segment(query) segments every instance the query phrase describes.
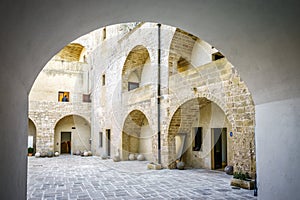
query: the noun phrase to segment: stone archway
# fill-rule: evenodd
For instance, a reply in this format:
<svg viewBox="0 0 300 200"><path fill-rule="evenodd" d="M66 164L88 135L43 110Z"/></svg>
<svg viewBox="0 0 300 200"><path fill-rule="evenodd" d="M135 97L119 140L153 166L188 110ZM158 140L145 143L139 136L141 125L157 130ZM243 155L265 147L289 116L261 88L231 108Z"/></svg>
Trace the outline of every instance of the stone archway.
<svg viewBox="0 0 300 200"><path fill-rule="evenodd" d="M147 69L152 66L150 64L150 59L148 50L144 47L140 45L138 45L131 50L127 57L122 70L122 91L129 91L139 87L148 83L151 78L147 73L143 73L144 69Z"/></svg>
<svg viewBox="0 0 300 200"><path fill-rule="evenodd" d="M54 151L57 151L61 153L62 149L62 146L64 146L63 149L68 151L63 153L72 153L77 151L77 150L81 151L88 150L86 151L91 150L91 146L90 142L91 136L91 130L90 125L88 121L82 117L77 115L67 115L60 119L56 124L54 130Z"/></svg>
<svg viewBox="0 0 300 200"><path fill-rule="evenodd" d="M152 150L153 152L152 144L153 146L153 132L150 126L149 127L149 122L145 114L138 110L133 110L135 111L130 112L126 118L123 126L122 135L122 159L124 160L128 160L129 153L130 154L142 154L145 156L146 160L152 160L153 155Z"/></svg>
<svg viewBox="0 0 300 200"><path fill-rule="evenodd" d="M233 165L233 140L228 136L231 131L232 133L232 126L224 112L216 103L203 97L188 100L180 105L173 115L170 122L168 132L168 137L169 157L172 158L169 162L169 167L174 169L176 160L180 160L186 163L186 167L214 169L215 160L213 151L216 144L213 139L213 129L218 128L227 131L223 135L219 135L220 139L224 138L222 142L223 146L221 158L222 160L222 167L228 165Z"/></svg>

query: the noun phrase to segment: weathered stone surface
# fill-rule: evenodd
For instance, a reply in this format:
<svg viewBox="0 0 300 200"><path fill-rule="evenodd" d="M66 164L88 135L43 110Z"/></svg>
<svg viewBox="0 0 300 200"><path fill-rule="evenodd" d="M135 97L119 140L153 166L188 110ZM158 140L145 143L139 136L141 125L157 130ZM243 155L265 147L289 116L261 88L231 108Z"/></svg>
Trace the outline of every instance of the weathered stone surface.
<svg viewBox="0 0 300 200"><path fill-rule="evenodd" d="M183 162L178 162L176 165L177 169L182 170L184 169L185 163Z"/></svg>
<svg viewBox="0 0 300 200"><path fill-rule="evenodd" d="M131 160L135 160L136 159L134 154L129 154L128 159Z"/></svg>
<svg viewBox="0 0 300 200"><path fill-rule="evenodd" d="M150 163L147 165L147 169L154 170L161 170L162 168L161 164L154 163Z"/></svg>
<svg viewBox="0 0 300 200"><path fill-rule="evenodd" d="M114 163L115 162L117 162L121 161L120 156L119 155L115 155L113 158Z"/></svg>
<svg viewBox="0 0 300 200"><path fill-rule="evenodd" d="M161 69L160 96L157 96L158 69L157 64L157 24L144 23L123 35L116 35L104 41L93 40L97 46L89 45L87 63L82 62L58 62L53 60L50 64L53 68L43 71L49 77L61 76L78 77L75 89L82 88L79 92L74 90L71 102L64 103L58 102L37 101L31 99L29 109L29 116L37 127L36 141L36 150L41 151L52 151L59 146L60 142L54 130L56 123L65 116L72 114L82 116L91 122L91 132L89 143L77 150L91 149L94 155L108 154L108 144L112 153L119 149L121 160L130 160L129 155L143 153L146 160L158 162L158 146L157 142L158 122L158 100L160 104L161 162L164 167L176 168L177 153L176 136L181 133L186 133L189 142L186 150L185 161L186 166L213 168L211 149L211 129L217 127L227 128L228 154L226 164L234 166L234 170L255 173L255 148L254 143L255 107L250 93L247 87L232 64L225 57L214 61L213 54L219 51L200 39L182 30L167 26L162 26L163 41L161 45ZM193 151L193 144L192 140L195 127L203 127L206 140L204 140L202 151ZM82 103L84 77L87 71L92 78L90 83L94 88L91 92L92 103ZM138 87L129 91L129 83L135 83ZM117 28L110 27L113 33L118 33ZM63 66L67 69L67 74L63 74ZM35 98L41 98L37 94ZM55 71L54 67L60 70ZM108 129L110 134L108 139ZM232 132L232 137L228 135ZM92 70L88 71L89 66Z"/></svg>
<svg viewBox="0 0 300 200"><path fill-rule="evenodd" d="M139 154L137 157L137 160L141 161L145 160L145 158L143 154Z"/></svg>
<svg viewBox="0 0 300 200"><path fill-rule="evenodd" d="M158 170L146 170L147 161L134 161L114 162L110 160L103 160L98 157L86 157L61 155L52 159L37 159L33 157L28 158L27 195L27 199L125 199L225 199L257 199L251 190L232 190L229 184L231 177L223 173L213 173L209 170L204 169L182 170L170 170L166 169ZM64 178L62 172L66 173Z"/></svg>
<svg viewBox="0 0 300 200"><path fill-rule="evenodd" d="M253 190L254 188L254 181L252 180L243 180L232 178L231 181L230 185L233 186L234 186L250 190Z"/></svg>
<svg viewBox="0 0 300 200"><path fill-rule="evenodd" d="M224 170L226 173L226 174L231 175L233 175L233 166L227 165L229 166L226 166Z"/></svg>
<svg viewBox="0 0 300 200"><path fill-rule="evenodd" d="M36 152L35 155L36 158L38 158L42 155L38 152Z"/></svg>

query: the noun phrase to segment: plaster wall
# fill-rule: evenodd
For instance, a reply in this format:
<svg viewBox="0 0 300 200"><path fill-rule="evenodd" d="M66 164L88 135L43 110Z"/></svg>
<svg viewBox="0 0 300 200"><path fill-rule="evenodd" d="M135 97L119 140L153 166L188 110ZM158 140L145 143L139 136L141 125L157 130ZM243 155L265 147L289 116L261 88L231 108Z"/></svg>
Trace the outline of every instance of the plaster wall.
<svg viewBox="0 0 300 200"><path fill-rule="evenodd" d="M257 118L256 132L261 134L256 134L257 162L258 191L259 199L289 199L296 200L300 197L299 184L300 176L298 172L299 170L300 158L299 149L300 139L299 135L300 125L299 121L300 117L300 98L274 102L256 106L256 120Z"/></svg>
<svg viewBox="0 0 300 200"><path fill-rule="evenodd" d="M227 128L227 164L232 166L234 162L233 159L233 151L232 146L233 142L229 135L230 131L232 131L231 126L226 117L223 111L214 103L210 103L200 109L199 121L196 127L202 127L203 140L202 149L201 151L192 151L192 145L188 150L187 154L186 154L188 161L190 167L212 169L212 153L214 145L212 138L212 128ZM190 143L192 144L192 140Z"/></svg>
<svg viewBox="0 0 300 200"><path fill-rule="evenodd" d="M37 78L35 82L29 95L29 101L37 101L58 102L58 91L65 92L69 92L70 96L69 101L72 102L82 102L82 94L86 92L87 82L88 77L84 75L88 70L88 65L84 63L76 62L67 62L54 60L50 60L41 72Z"/></svg>
<svg viewBox="0 0 300 200"><path fill-rule="evenodd" d="M149 124L146 124L141 127L140 141L139 148L139 153L143 154L145 157L145 159L151 161L153 156L152 150L153 146L153 142L156 142L154 141L153 140L153 133L150 127L149 128Z"/></svg>
<svg viewBox="0 0 300 200"><path fill-rule="evenodd" d="M202 40L198 39L195 43L193 47L193 49L191 55L191 64L196 67L199 66L206 64L210 62L211 62L211 55L217 50L210 47L212 46L208 44ZM202 56L199 56L200 55Z"/></svg>

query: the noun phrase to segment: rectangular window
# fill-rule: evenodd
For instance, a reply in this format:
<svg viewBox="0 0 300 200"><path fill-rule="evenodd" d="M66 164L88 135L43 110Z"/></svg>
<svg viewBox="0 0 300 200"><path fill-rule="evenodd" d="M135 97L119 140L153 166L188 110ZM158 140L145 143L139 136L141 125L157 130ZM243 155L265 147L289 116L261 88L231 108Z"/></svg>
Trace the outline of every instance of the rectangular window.
<svg viewBox="0 0 300 200"><path fill-rule="evenodd" d="M99 132L99 147L103 147L103 132Z"/></svg>
<svg viewBox="0 0 300 200"><path fill-rule="evenodd" d="M193 151L200 151L202 146L202 127L196 127L195 130L195 137L194 142Z"/></svg>
<svg viewBox="0 0 300 200"><path fill-rule="evenodd" d="M130 91L135 89L139 87L139 83L133 82L128 82L128 91Z"/></svg>
<svg viewBox="0 0 300 200"><path fill-rule="evenodd" d="M102 77L102 86L105 86L105 74L103 74Z"/></svg>
<svg viewBox="0 0 300 200"><path fill-rule="evenodd" d="M83 94L83 102L91 102L90 94Z"/></svg>
<svg viewBox="0 0 300 200"><path fill-rule="evenodd" d="M69 92L61 91L59 91L58 94L58 101L61 102L69 102L70 98L69 100Z"/></svg>
<svg viewBox="0 0 300 200"><path fill-rule="evenodd" d="M103 33L102 38L104 41L106 38L106 27L104 27L103 30L102 35Z"/></svg>

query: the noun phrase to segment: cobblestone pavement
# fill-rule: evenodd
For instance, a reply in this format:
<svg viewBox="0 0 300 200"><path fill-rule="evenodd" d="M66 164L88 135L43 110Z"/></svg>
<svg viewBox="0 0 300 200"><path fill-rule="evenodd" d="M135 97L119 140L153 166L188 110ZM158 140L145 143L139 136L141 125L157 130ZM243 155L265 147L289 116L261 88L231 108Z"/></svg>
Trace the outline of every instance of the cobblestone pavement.
<svg viewBox="0 0 300 200"><path fill-rule="evenodd" d="M60 200L77 199L83 200L122 199L126 200L133 199L185 199L210 200L214 199L223 200L235 200L256 199L253 195L253 191L241 189L232 189L229 184L231 177L222 172L201 169L181 170L170 170L166 169L160 170L146 170L147 161L131 161L113 162L111 159L103 160L99 157L62 156L51 158L42 158L28 157L27 199L34 200L43 199Z"/></svg>

